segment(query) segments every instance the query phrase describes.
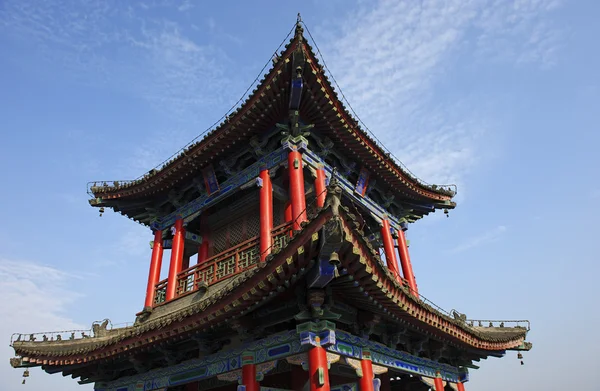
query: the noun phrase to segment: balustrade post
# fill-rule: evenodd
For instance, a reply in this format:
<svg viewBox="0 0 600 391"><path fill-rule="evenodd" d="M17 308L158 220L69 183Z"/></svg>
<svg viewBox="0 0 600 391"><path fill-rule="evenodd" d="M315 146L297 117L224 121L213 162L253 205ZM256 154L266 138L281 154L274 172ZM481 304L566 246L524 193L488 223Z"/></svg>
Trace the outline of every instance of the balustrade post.
<svg viewBox="0 0 600 391"><path fill-rule="evenodd" d="M184 248L184 236L183 219L178 219L175 223L175 232L173 236L169 272L166 293L166 302L176 298L178 274L181 271Z"/></svg>
<svg viewBox="0 0 600 391"><path fill-rule="evenodd" d="M157 229L154 234L154 240L150 265L146 296L145 301L145 308L151 308L154 303L156 285L159 281L162 263L163 251L163 246L162 231Z"/></svg>
<svg viewBox="0 0 600 391"><path fill-rule="evenodd" d="M396 255L391 234L389 222L386 218L382 220L381 234L384 247L387 265L388 268L396 278L401 283L397 264Z"/></svg>
<svg viewBox="0 0 600 391"><path fill-rule="evenodd" d="M300 230L301 227L301 223L307 221L306 207L304 182L302 154L296 150L291 150L288 155L289 188L291 207L292 205L292 220L294 221L293 228L295 230Z"/></svg>
<svg viewBox="0 0 600 391"><path fill-rule="evenodd" d="M398 230L398 254L399 252L403 276L408 282L411 293L418 297L418 289L414 275L411 262L407 244L405 236L404 229Z"/></svg>
<svg viewBox="0 0 600 391"><path fill-rule="evenodd" d="M262 169L260 173L260 178L262 181L262 186L260 189L260 244L259 248L260 254L260 261L264 262L266 258L271 252L273 223L273 211L272 184L268 169Z"/></svg>

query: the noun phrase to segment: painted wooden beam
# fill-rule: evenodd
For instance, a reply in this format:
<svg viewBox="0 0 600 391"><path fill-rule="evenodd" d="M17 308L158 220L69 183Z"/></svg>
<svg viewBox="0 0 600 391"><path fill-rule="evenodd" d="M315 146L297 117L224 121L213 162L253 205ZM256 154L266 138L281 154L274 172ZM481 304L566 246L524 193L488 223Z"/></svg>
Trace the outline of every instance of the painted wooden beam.
<svg viewBox="0 0 600 391"><path fill-rule="evenodd" d="M167 229L171 227L178 218L184 219L193 214L203 210L232 195L243 185L253 180L259 176L260 170L263 167L270 169L280 164L287 159L288 152L286 147L282 147L270 153L251 165L245 169L239 172L221 184L219 191L211 194L204 193L199 197L186 204L164 217L154 221L149 225L154 229Z"/></svg>

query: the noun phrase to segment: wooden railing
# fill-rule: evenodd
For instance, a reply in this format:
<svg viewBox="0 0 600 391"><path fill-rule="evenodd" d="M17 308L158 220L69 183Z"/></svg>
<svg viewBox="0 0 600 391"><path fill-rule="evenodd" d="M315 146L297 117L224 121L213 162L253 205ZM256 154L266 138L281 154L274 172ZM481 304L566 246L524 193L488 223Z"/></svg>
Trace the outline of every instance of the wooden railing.
<svg viewBox="0 0 600 391"><path fill-rule="evenodd" d="M156 284L155 288L154 305L159 304L165 301L166 299L167 279L165 279Z"/></svg>
<svg viewBox="0 0 600 391"><path fill-rule="evenodd" d="M177 288L176 292L178 297L198 290L200 286L209 286L256 267L260 259L260 238L257 236L241 243L225 251L210 258L205 262L201 264L197 264L180 272L177 277ZM272 230L272 241L271 252L272 252L285 246L289 240L289 234L291 223L285 223ZM163 303L166 298L166 294L167 280L165 279L156 284L155 291L155 305Z"/></svg>

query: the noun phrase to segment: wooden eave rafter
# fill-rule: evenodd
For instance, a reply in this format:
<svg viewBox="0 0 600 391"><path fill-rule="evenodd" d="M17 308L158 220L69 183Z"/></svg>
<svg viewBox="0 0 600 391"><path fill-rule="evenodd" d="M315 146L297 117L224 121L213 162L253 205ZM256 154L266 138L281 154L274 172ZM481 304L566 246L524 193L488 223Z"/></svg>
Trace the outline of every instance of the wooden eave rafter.
<svg viewBox="0 0 600 391"><path fill-rule="evenodd" d="M289 85L292 73L291 57L299 44L307 57L304 73L305 89L301 103L301 116L315 123L315 130L320 130L332 136L334 142L350 150L356 159L362 162L387 185L399 192L406 198L434 203L438 207L452 208L456 205L451 200L454 195L443 190L429 188L407 173L370 137L363 131L339 99L312 50L303 37L297 35L290 41L282 55L261 81L244 103L200 141L193 144L159 170L136 181L118 186L97 186L90 189L96 198L102 198L103 202L113 199L148 197L171 188L202 167L213 162L234 145L260 133L286 116L289 96Z"/></svg>
<svg viewBox="0 0 600 391"><path fill-rule="evenodd" d="M316 255L318 232L332 216L331 208L320 209L301 230L296 232L288 245L272 256L264 266L235 277L208 303L186 307L138 326L126 329L118 336L97 346L69 348L69 341L63 341L60 346L45 343L44 348L36 342L20 342L13 345L16 353L24 358L23 360L34 365L69 365L102 361L134 353L148 348L156 344L186 338L220 324L228 319L247 313L261 303L264 297L276 298L278 287L285 287L291 275L306 267L311 259ZM350 212L342 207L343 222L346 235L344 250L340 254L344 266L350 275L359 276L356 280L362 289L384 307L391 318L397 321L410 323L413 329L434 335L441 340L446 340L463 349L475 349L492 353L522 346L527 330L517 330L500 335L480 331L445 315L412 296L389 272L381 262L378 254L355 226Z"/></svg>

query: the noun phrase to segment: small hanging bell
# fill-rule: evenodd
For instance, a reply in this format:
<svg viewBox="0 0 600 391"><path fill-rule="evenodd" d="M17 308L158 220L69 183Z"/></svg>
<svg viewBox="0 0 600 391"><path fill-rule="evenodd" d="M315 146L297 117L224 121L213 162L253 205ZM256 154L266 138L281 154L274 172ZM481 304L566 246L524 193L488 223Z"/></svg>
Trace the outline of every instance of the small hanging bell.
<svg viewBox="0 0 600 391"><path fill-rule="evenodd" d="M25 384L26 382L26 381L24 378L22 381L22 384Z"/></svg>
<svg viewBox="0 0 600 391"><path fill-rule="evenodd" d="M30 375L29 371L30 370L26 369L23 374L23 377L29 377Z"/></svg>
<svg viewBox="0 0 600 391"><path fill-rule="evenodd" d="M523 359L523 355L519 352L517 355L517 358L520 359L518 360Z"/></svg>
<svg viewBox="0 0 600 391"><path fill-rule="evenodd" d="M334 276L335 278L339 277L339 273L338 268L341 264L338 253L336 252L332 252L330 256L330 258L329 262L334 268Z"/></svg>
<svg viewBox="0 0 600 391"><path fill-rule="evenodd" d="M448 219L449 216L449 212L448 209L444 209L444 213Z"/></svg>
<svg viewBox="0 0 600 391"><path fill-rule="evenodd" d="M105 210L104 207L100 207L99 212L100 217L102 217L103 214Z"/></svg>
<svg viewBox="0 0 600 391"><path fill-rule="evenodd" d="M524 363L521 359L520 364L523 365L524 365Z"/></svg>

